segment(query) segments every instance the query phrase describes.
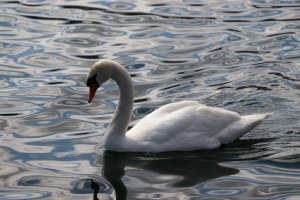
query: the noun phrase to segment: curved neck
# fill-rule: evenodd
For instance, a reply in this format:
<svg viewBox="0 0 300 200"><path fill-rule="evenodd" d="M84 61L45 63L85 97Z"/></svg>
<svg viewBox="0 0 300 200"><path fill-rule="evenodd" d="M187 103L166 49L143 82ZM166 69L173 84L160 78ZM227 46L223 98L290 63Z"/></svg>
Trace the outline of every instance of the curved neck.
<svg viewBox="0 0 300 200"><path fill-rule="evenodd" d="M111 73L111 77L118 85L120 91L118 104L113 118L111 122L110 123L108 130L109 132L109 136L116 135L125 135L126 132L131 119L131 115L133 106L134 97L133 86L130 75L128 73L122 66L118 65L112 69Z"/></svg>

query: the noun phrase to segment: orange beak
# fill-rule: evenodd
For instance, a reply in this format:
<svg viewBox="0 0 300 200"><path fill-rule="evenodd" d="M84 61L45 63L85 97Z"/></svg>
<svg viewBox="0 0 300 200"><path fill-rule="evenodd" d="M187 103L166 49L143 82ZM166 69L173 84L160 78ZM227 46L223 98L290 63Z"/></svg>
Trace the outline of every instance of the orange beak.
<svg viewBox="0 0 300 200"><path fill-rule="evenodd" d="M88 103L91 103L95 95L98 88L99 88L99 84L98 83L94 83L90 85L89 88L89 94Z"/></svg>

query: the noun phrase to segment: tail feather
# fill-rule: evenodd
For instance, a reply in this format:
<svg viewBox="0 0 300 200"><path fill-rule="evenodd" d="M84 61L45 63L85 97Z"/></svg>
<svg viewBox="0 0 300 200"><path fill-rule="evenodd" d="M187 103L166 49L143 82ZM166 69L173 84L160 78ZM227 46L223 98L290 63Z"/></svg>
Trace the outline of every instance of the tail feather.
<svg viewBox="0 0 300 200"><path fill-rule="evenodd" d="M267 118L271 115L271 113L267 113L265 114L257 114L242 116L241 119L233 123L222 131L220 134L220 140L223 144L227 144L232 142L246 133L250 131L261 123L262 121L263 120Z"/></svg>

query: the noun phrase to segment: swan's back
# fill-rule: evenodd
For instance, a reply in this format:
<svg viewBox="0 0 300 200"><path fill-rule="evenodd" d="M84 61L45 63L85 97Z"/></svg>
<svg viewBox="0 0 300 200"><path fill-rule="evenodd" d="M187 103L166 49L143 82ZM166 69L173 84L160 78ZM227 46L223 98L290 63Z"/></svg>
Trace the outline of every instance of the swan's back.
<svg viewBox="0 0 300 200"><path fill-rule="evenodd" d="M201 149L211 149L219 147L220 145L229 143L249 131L260 123L267 115L260 115L240 116L238 113L219 108L209 107L194 101L184 101L182 102L172 103L161 107L148 115L127 132L126 136L128 144L126 144L127 148L132 146L131 151L157 152L166 151L187 151Z"/></svg>

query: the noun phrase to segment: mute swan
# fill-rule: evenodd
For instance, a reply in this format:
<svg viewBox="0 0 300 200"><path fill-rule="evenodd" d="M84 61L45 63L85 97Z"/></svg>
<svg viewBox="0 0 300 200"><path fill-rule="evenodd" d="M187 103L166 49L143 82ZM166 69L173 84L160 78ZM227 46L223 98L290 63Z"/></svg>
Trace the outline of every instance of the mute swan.
<svg viewBox="0 0 300 200"><path fill-rule="evenodd" d="M238 113L220 108L206 106L195 101L184 101L172 103L162 106L139 121L134 127L127 131L128 125L131 119L131 114L133 106L134 94L133 85L130 76L124 67L113 60L103 59L96 62L91 68L88 75L86 84L90 89L88 102L91 102L98 88L105 82L110 79L116 81L120 90L119 102L113 118L108 128L105 144L105 148L108 150L123 152L151 152L155 153L169 151L190 151L202 149L211 149L220 147L221 144L227 144L233 141L249 131L262 122L269 114L257 114L244 116L240 116Z"/></svg>

